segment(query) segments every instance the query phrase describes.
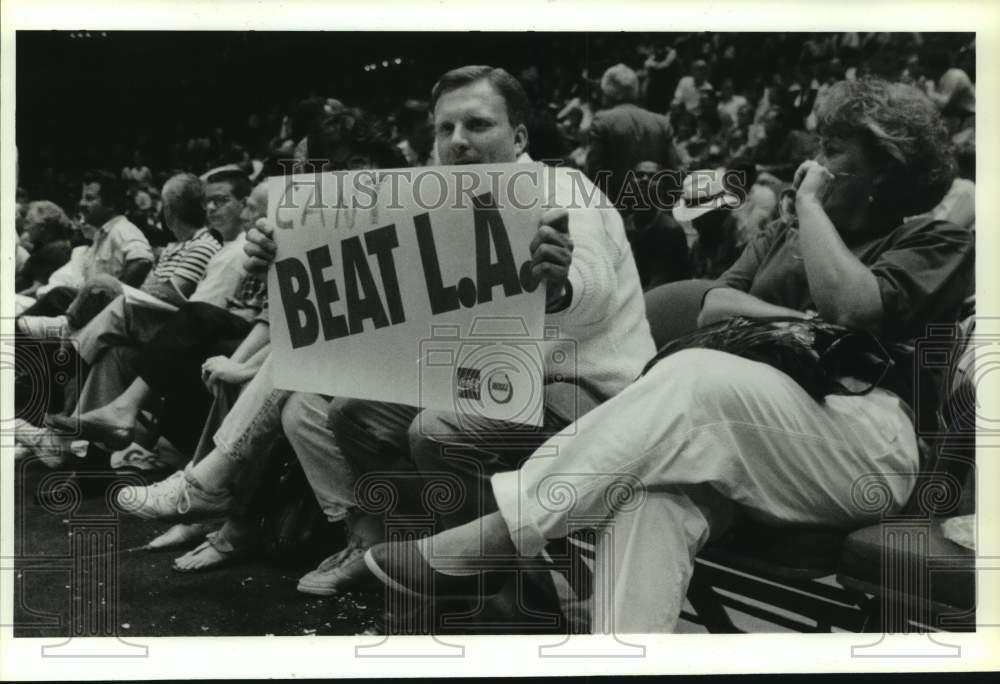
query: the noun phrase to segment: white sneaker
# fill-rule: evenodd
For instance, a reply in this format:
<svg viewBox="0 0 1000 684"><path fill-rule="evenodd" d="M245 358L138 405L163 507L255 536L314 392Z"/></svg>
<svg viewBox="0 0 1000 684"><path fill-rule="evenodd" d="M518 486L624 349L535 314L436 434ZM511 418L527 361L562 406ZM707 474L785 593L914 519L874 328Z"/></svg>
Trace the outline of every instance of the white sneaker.
<svg viewBox="0 0 1000 684"><path fill-rule="evenodd" d="M65 465L75 456L72 441L60 435L55 434L45 427L37 427L20 418L15 420L15 444L18 448L17 454L21 457L35 456L48 468L57 469Z"/></svg>
<svg viewBox="0 0 1000 684"><path fill-rule="evenodd" d="M366 581L372 579L364 562L364 554L366 549L354 543L350 543L347 547L327 558L315 569L303 576L298 582L297 591L304 593L323 596L332 595L355 588Z"/></svg>
<svg viewBox="0 0 1000 684"><path fill-rule="evenodd" d="M125 486L116 493L116 504L121 511L145 519L176 520L194 520L200 518L214 517L227 513L232 506L232 497L226 491L210 492L202 488L186 471L177 471L167 479L149 486Z"/></svg>
<svg viewBox="0 0 1000 684"><path fill-rule="evenodd" d="M22 333L35 338L66 338L71 332L67 316L61 315L52 317L40 316L22 316L17 319L17 326Z"/></svg>

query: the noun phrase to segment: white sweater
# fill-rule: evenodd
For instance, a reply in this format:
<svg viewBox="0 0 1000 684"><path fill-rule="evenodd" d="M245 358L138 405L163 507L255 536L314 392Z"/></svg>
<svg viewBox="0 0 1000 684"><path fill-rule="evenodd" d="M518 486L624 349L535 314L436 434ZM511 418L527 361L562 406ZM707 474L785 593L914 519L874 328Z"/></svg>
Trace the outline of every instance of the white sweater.
<svg viewBox="0 0 1000 684"><path fill-rule="evenodd" d="M578 170L546 167L546 173L555 173L554 182L546 182L546 190L554 189L555 197L546 197L548 205L569 209L569 232L574 244L569 276L573 296L567 308L545 316L546 330L554 327L559 339L570 340L575 348L575 374L582 384L595 390L606 398L618 393L636 378L645 364L656 352L646 317L643 294L638 273L620 214L594 185ZM545 353L547 375L565 372L567 363L554 363L551 357L557 345L548 343Z"/></svg>

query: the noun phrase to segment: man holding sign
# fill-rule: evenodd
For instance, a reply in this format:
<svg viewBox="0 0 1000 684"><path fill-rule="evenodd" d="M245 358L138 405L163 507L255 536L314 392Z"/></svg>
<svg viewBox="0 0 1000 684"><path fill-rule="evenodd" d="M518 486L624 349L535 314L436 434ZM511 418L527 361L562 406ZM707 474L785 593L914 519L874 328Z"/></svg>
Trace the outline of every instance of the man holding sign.
<svg viewBox="0 0 1000 684"><path fill-rule="evenodd" d="M639 278L620 216L581 174L564 169L542 168L546 211L534 207L541 219L529 244L530 262L519 271L520 284L528 293L544 284L544 339L536 340L535 349L543 364L542 425L526 425L475 414L475 400L461 407L462 413L384 402L339 398L330 405L330 448L298 453L308 471L317 472L327 462L345 455L357 475L381 473L395 489L396 514L405 514L407 506L420 503L422 484L412 476L424 472L430 482L443 473L457 486L458 501L448 505L444 522L451 526L496 509L487 480L495 472L514 469L542 443L591 408L620 391L636 377L655 350L646 320ZM527 127L528 99L519 82L502 69L471 65L446 73L432 90L437 154L442 165L529 163ZM313 593L333 593L365 566L356 550L341 555L304 577L299 589ZM510 385L501 375L481 386L482 377L454 368L460 392L481 399L489 394L498 405L510 399ZM274 260L277 248L270 235L273 225L249 233L247 251L257 268L265 268ZM337 363L352 364L351 358L338 358Z"/></svg>

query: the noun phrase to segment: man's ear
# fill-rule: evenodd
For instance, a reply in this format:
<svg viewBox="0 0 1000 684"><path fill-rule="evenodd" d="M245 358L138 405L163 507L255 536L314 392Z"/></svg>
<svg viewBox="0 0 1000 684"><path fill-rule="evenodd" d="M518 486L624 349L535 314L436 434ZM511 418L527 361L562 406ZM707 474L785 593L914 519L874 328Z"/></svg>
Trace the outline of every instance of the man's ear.
<svg viewBox="0 0 1000 684"><path fill-rule="evenodd" d="M879 172L872 178L871 195L877 197L885 186L888 178L888 174L884 172Z"/></svg>
<svg viewBox="0 0 1000 684"><path fill-rule="evenodd" d="M519 124L514 131L514 145L516 153L518 157L525 152L528 146L528 132L525 124Z"/></svg>

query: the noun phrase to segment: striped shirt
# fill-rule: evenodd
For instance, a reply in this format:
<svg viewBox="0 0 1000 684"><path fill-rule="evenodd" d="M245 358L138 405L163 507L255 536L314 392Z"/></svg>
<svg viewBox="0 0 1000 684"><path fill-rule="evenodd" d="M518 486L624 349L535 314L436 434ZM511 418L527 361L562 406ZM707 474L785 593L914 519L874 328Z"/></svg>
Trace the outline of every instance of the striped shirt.
<svg viewBox="0 0 1000 684"><path fill-rule="evenodd" d="M157 282L168 282L174 278L185 280L195 285L204 277L209 261L221 248L221 242L206 228L201 228L186 241L171 243L165 247L156 266L148 275L141 289L145 290Z"/></svg>

